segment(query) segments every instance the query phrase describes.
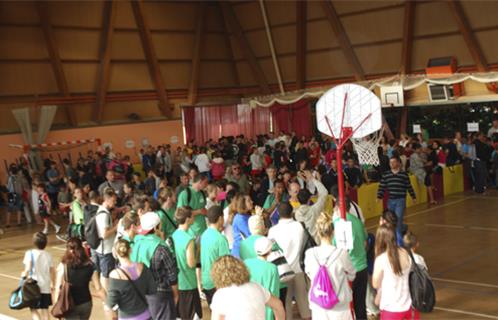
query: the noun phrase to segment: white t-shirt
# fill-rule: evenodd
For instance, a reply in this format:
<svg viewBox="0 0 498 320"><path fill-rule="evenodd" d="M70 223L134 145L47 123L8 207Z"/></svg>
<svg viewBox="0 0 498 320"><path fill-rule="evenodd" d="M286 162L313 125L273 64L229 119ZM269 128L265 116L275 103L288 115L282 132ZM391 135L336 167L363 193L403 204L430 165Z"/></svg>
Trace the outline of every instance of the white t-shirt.
<svg viewBox="0 0 498 320"><path fill-rule="evenodd" d="M230 250L231 249L233 244L233 228L232 226L229 222L229 212L230 210L228 205L223 211L224 215L224 230L223 232L228 241L229 245Z"/></svg>
<svg viewBox="0 0 498 320"><path fill-rule="evenodd" d="M409 276L411 265L411 260L406 253L402 254L400 250L400 260L403 268L403 261L407 262L402 271L402 275L400 276L394 274L388 259L387 253L385 252L378 256L375 260L374 270L375 269L379 268L383 270L383 275L381 285L380 309L383 310L393 312L403 312L409 310L412 304L409 287Z"/></svg>
<svg viewBox="0 0 498 320"><path fill-rule="evenodd" d="M259 153L255 154L253 152L250 157L251 166L252 170L261 170L263 166L262 159Z"/></svg>
<svg viewBox="0 0 498 320"><path fill-rule="evenodd" d="M239 286L234 286L218 289L214 295L210 308L219 314L224 315L226 320L265 320L265 309L266 303L270 300L271 296L270 292L258 284L250 282Z"/></svg>
<svg viewBox="0 0 498 320"><path fill-rule="evenodd" d="M42 294L51 294L50 285L50 268L54 266L52 256L48 252L44 250L33 249L27 251L24 256L23 263L26 268L30 266L31 260L31 252L33 253L34 265L33 273L32 278L36 280Z"/></svg>
<svg viewBox="0 0 498 320"><path fill-rule="evenodd" d="M108 210L104 206L99 206L97 212L96 221L99 238L103 238L105 229L111 228L112 226L111 216ZM112 250L116 233L114 235L102 241L96 250L97 253L102 254L107 254L112 253ZM108 213L99 213L103 211ZM103 249L101 248L103 244Z"/></svg>
<svg viewBox="0 0 498 320"><path fill-rule="evenodd" d="M416 264L427 271L428 271L428 268L426 264L425 260L421 255L414 253L413 252L414 259Z"/></svg>
<svg viewBox="0 0 498 320"><path fill-rule="evenodd" d="M286 259L294 272L297 274L303 272L300 265L300 258L305 239L305 231L302 224L292 219L286 219L280 218L278 223L269 229L268 238L275 240L282 250Z"/></svg>
<svg viewBox="0 0 498 320"><path fill-rule="evenodd" d="M198 154L195 160L195 164L197 167L200 173L207 172L210 170L210 161L207 155L205 154Z"/></svg>

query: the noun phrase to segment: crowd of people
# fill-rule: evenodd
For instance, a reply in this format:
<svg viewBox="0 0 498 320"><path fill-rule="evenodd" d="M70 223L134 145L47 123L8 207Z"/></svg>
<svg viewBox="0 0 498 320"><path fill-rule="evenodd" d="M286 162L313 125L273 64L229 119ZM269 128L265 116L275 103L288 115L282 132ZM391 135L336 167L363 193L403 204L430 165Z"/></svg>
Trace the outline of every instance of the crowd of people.
<svg viewBox="0 0 498 320"><path fill-rule="evenodd" d="M26 162L10 165L8 183L3 189L7 211L5 229L11 226L11 215L15 215L19 226L24 222L41 224L44 228L33 236L33 249L26 252L24 276L34 268L33 276L38 282L42 295L39 303L31 308L33 319L48 319L48 308L59 293L52 294L66 276L70 284L74 304L66 319L90 319L93 299L88 286L92 282L96 296L104 300L104 309L109 318L126 319L194 319L203 317L202 299L209 305L212 319L292 319L296 311L301 319L367 319L368 315L380 315L380 319L408 319L419 316L412 309L408 280L413 255L415 263L427 269L424 259L415 253L419 242L403 222L406 195L418 199L407 176L409 172L428 187L430 203L435 204L431 177L444 167L462 163L470 171L475 192L481 193L495 184L498 164L498 121L494 121L489 134L456 135L439 141L425 141L422 135L411 137L403 134L400 140L382 140L378 148L379 166L360 165L351 144L346 145L344 152L345 191L358 188L365 183L379 181L378 200L388 191L387 209L382 213L375 236L367 233L361 208L346 196L344 202L353 231L353 245L351 250L338 249L333 228L340 222L337 161L334 142L321 137L303 138L288 134L258 136L254 141L243 136L222 138L218 141L208 141L200 146L190 143L175 150L168 145L150 146L137 152L144 172L135 172L130 158L108 149L98 152L89 151L74 164L65 158L60 166L46 159L44 172L31 173ZM57 267L46 248L51 225L59 239L66 242L67 250ZM324 305L317 279L328 278L337 301L329 305Z"/></svg>

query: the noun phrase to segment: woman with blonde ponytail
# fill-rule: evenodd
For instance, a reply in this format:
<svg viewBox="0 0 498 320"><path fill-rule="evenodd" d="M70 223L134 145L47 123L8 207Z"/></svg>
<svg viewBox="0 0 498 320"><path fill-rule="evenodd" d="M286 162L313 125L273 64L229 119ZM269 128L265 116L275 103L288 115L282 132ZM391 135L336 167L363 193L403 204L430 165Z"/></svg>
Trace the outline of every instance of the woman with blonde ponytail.
<svg viewBox="0 0 498 320"><path fill-rule="evenodd" d="M352 264L351 259L347 251L337 248L332 244L333 232L333 226L332 219L327 213L322 212L317 219L316 226L317 235L320 239L320 245L316 247L308 249L305 254L305 272L312 282L322 265L327 268L328 275L339 301L332 309L324 309L310 300L309 303L312 314L312 319L325 319L329 320L334 319L353 319L354 311L349 307L352 300L352 291L347 281L353 281L356 275L356 271Z"/></svg>
<svg viewBox="0 0 498 320"><path fill-rule="evenodd" d="M119 261L119 267L113 270L110 274L109 288L107 298L107 305L114 311L118 310L118 319L136 320L151 319L146 298L146 295L151 295L156 293L156 286L152 274L149 269L140 263L135 263L130 260L130 256L131 250L129 242L121 239L115 243L115 252Z"/></svg>

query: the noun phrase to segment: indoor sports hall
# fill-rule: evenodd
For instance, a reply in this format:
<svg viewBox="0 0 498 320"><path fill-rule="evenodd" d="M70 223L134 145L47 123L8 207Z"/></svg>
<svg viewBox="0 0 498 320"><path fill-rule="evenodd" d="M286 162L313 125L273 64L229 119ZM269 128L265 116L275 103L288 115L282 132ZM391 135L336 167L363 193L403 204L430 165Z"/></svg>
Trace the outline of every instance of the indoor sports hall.
<svg viewBox="0 0 498 320"><path fill-rule="evenodd" d="M0 320L97 319L157 320L182 319L292 320L367 319L498 319L498 88L498 1L464 0L313 0L234 0L188 1L165 0L45 1L0 1L0 151Z"/></svg>

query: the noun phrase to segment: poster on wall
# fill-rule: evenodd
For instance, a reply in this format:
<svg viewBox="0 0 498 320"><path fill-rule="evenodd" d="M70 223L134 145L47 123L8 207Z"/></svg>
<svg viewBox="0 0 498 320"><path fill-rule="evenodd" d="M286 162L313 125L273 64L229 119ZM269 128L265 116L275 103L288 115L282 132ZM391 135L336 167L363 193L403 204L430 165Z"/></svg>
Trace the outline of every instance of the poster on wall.
<svg viewBox="0 0 498 320"><path fill-rule="evenodd" d="M178 137L179 136L171 136L170 141L170 143L175 144L177 144L179 140Z"/></svg>
<svg viewBox="0 0 498 320"><path fill-rule="evenodd" d="M421 129L421 125L419 124L414 124L413 127L413 132L414 134L418 133L422 133Z"/></svg>
<svg viewBox="0 0 498 320"><path fill-rule="evenodd" d="M142 147L146 147L150 145L150 143L148 139L149 138L142 138Z"/></svg>
<svg viewBox="0 0 498 320"><path fill-rule="evenodd" d="M470 132L479 132L479 123L475 122L470 122L468 123L467 124L467 131Z"/></svg>
<svg viewBox="0 0 498 320"><path fill-rule="evenodd" d="M135 143L134 140L129 139L125 141L125 147L129 149L133 149L135 147Z"/></svg>

